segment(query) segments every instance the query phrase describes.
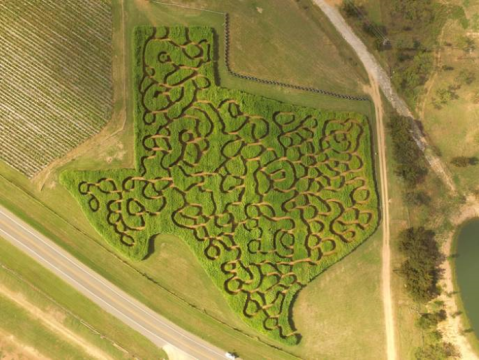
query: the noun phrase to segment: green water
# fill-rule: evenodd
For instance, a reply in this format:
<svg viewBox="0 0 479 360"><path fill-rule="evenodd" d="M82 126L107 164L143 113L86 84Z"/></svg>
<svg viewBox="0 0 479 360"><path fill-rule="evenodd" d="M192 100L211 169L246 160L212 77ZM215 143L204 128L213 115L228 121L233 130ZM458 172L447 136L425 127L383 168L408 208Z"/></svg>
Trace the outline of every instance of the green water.
<svg viewBox="0 0 479 360"><path fill-rule="evenodd" d="M479 218L464 225L460 231L457 245L456 272L456 276L459 287L460 294L466 311L467 316L476 335L479 339Z"/></svg>

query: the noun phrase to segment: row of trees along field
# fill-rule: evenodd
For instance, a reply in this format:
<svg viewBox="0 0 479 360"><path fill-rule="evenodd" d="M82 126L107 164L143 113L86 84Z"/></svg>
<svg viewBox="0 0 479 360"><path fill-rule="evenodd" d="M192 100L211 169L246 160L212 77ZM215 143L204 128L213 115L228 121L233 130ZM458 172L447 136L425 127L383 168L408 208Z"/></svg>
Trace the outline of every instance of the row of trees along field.
<svg viewBox="0 0 479 360"><path fill-rule="evenodd" d="M448 317L443 308L443 302L435 299L441 294L441 289L438 284L441 274L440 266L444 259L435 236L435 232L422 226L412 226L401 232L398 239L398 248L404 258L401 265L396 271L404 279L407 291L411 297L420 307L424 309L417 321L417 326L423 330L424 337L423 346L417 348L415 352L416 360L434 360L454 358L458 354L456 348L450 343L443 341L442 336L437 329L437 325ZM403 195L405 203L409 206L417 207L430 205L431 199L422 186L428 172L420 150L414 141L412 134L412 119L396 115L390 115L389 129L392 139L392 149L395 162L395 174L403 180Z"/></svg>

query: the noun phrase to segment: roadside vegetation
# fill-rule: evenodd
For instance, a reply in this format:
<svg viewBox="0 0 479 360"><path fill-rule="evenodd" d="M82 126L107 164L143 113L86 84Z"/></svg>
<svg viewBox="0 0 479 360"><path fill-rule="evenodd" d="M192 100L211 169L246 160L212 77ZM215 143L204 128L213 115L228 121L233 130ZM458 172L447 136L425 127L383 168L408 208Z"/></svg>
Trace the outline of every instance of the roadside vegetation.
<svg viewBox="0 0 479 360"><path fill-rule="evenodd" d="M2 254L0 265L0 344L8 352L4 355L14 357L23 355L27 357L59 359L110 359L153 358L166 359L166 354L149 341L126 325L107 313L40 265L18 250L5 240L0 238L0 250Z"/></svg>
<svg viewBox="0 0 479 360"><path fill-rule="evenodd" d="M441 324L452 314L446 313L444 302L437 298L444 293L440 284L442 277L442 265L445 260L445 256L442 252L440 239L437 235L443 233L447 227L444 217L449 211L446 205L456 209L455 203L446 197L433 196L438 191L444 191L441 184L432 172L428 172L421 152L414 141L410 126L412 119L401 117L390 113L389 120L389 135L393 146L391 153L394 160L393 171L399 180L398 195L406 208L407 220L407 226L402 225L402 230L396 233L394 242L399 253L396 274L401 277L408 295L411 299L416 312L414 325L422 335L422 341L410 350L409 356L418 360L450 359L458 357L458 351L453 344L444 339L439 329ZM440 226L436 225L438 221L443 222Z"/></svg>

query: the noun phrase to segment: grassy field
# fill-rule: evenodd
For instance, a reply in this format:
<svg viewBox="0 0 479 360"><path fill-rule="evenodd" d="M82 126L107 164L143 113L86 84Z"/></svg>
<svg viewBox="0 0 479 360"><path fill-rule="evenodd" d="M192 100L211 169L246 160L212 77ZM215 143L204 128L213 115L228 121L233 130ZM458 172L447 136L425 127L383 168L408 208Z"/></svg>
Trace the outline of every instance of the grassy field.
<svg viewBox="0 0 479 360"><path fill-rule="evenodd" d="M374 232L378 222L378 205L372 167L370 129L367 118L356 113L323 112L308 108L303 108L216 86L213 31L205 27L140 27L135 29L135 116L135 140L136 169L62 173L61 181L78 200L90 221L103 237L122 253L134 259L142 259L149 254L149 239L158 233L178 235L187 242L217 286L223 290L232 308L250 325L285 343L292 344L300 341L290 317L291 303L299 290L320 273L350 252Z"/></svg>
<svg viewBox="0 0 479 360"><path fill-rule="evenodd" d="M258 336L235 315L185 243L171 236L159 236L154 242L155 252L144 261L138 263L116 256L97 234L65 189L58 184L58 167L31 182L0 162L2 202L35 225L74 255L107 278L140 300L185 328L224 348L241 349L242 358L290 358L291 356L264 343L271 343L279 348L283 346L260 335L258 341L251 341ZM242 12L252 9L250 18L232 15L231 25L241 27L248 24L269 33L278 53L267 53L257 45L249 51L251 57L234 60L256 63L259 67L263 58L282 65L284 77L274 80L283 81L296 80L299 85L310 84L317 87L360 95L365 78L363 70L349 63L349 56L355 61L347 46L342 46L340 37L324 19L322 14L314 8L304 9L310 2L298 6L292 1L284 9L266 5L275 3L267 0L259 6L271 11L260 13L252 1L222 3L218 2L195 1L188 4L215 6L217 10ZM367 359L370 352L380 356L381 350L377 345L378 337L383 335L382 311L379 307L380 293L360 290L364 312L359 311L356 302L351 306L339 306L334 311L319 311L313 317L293 307L293 320L303 336L302 344L286 350L302 357L315 358L328 354L328 358L341 358L344 354L337 351L342 337L326 338L327 331L352 331L358 345L350 350L360 358ZM298 105L364 113L372 119L371 105L259 84L228 76L221 58L223 18L215 14L150 4L141 1L124 3L125 35L138 25L200 25L213 26L220 37L219 70L221 85L229 88L242 90ZM133 111L133 101L123 90L125 81L129 78L132 58L123 59L122 47L131 48L129 36L123 36L122 28L121 1L113 3L115 56L113 60L115 85L115 113L108 133L92 139L82 150L67 158L69 162L60 169L88 169L133 167L133 121L125 116L122 105L126 97L128 114ZM334 296L318 297L317 293L334 294L338 291L333 281L321 281L325 277L342 277L344 266L337 265L309 284L300 294L297 301L315 306L318 300L332 309L337 302L348 304L358 291L353 288L355 283L369 284L378 289L380 266L376 261L364 261L363 252L370 251L379 256L379 241L373 238L369 249L369 241L342 261L340 265L347 264L348 288ZM272 29L291 25L297 24L294 37ZM289 51L281 50L290 48L310 52L301 61ZM315 342L318 323L320 318L324 325L323 341ZM334 319L347 319L354 315L356 322L336 324ZM314 65L329 63L332 70L327 73ZM240 63L235 63L234 71L245 71ZM278 75L272 67L267 70L274 78ZM121 62L126 62L127 74L122 71ZM365 272L352 271L360 266ZM333 50L324 53L325 46ZM258 21L267 16L268 21ZM232 39L236 36L232 28Z"/></svg>
<svg viewBox="0 0 479 360"><path fill-rule="evenodd" d="M0 158L29 177L35 175L54 160L64 155L100 130L110 118L112 109L112 11L110 2L102 0L93 4L69 2L40 2L30 1L3 1L0 5L0 35L4 41L0 67L5 75L0 84L0 117L2 130L0 134Z"/></svg>
<svg viewBox="0 0 479 360"><path fill-rule="evenodd" d="M479 1L468 1L467 6L463 7L468 20L468 27L464 28L460 20L450 19L447 23L441 41L441 46L438 51L436 73L428 85L428 91L418 111L423 113L423 121L426 132L453 174L455 182L464 193L476 193L479 189L477 182L479 174L479 166L475 165L459 167L450 164L453 159L461 156L470 158L479 157L479 131L477 124L479 117L479 71L476 65L479 50L474 49L479 45L478 35L479 31L479 22L476 15L479 10ZM463 2L457 2L459 7Z"/></svg>
<svg viewBox="0 0 479 360"><path fill-rule="evenodd" d="M110 358L123 359L136 357L145 358L166 358L165 354L149 341L104 311L38 264L18 250L5 240L0 238L0 248L2 255L0 262L0 340L10 344L14 349L6 351L5 355L15 357L13 351L20 351L26 347L33 349L43 356L54 359Z"/></svg>

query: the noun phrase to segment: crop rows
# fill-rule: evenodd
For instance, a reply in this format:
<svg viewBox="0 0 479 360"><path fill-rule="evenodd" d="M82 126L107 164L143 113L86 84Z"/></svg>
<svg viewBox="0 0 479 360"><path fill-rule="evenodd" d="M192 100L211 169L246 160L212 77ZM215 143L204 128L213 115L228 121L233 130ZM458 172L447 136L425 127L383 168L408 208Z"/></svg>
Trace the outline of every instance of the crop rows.
<svg viewBox="0 0 479 360"><path fill-rule="evenodd" d="M296 106L245 93L216 86L213 59L213 34L210 28L159 27L140 27L135 30L135 149L136 169L63 172L60 180L77 199L92 224L106 240L122 253L134 259L142 259L148 254L150 241L156 234L173 234L186 241L210 277L221 290L234 311L251 326L282 342L295 345L300 339L291 318L291 307L297 292L324 270L352 251L375 231L378 223L378 203L373 174L369 120L357 113L337 113Z"/></svg>
<svg viewBox="0 0 479 360"><path fill-rule="evenodd" d="M0 59L0 142L0 158L29 177L33 176L54 160L62 156L99 131L110 118L112 109L112 81L111 66L112 46L111 42L112 30L111 4L107 1L60 1L9 0L0 2L0 36L2 40L2 55Z"/></svg>

